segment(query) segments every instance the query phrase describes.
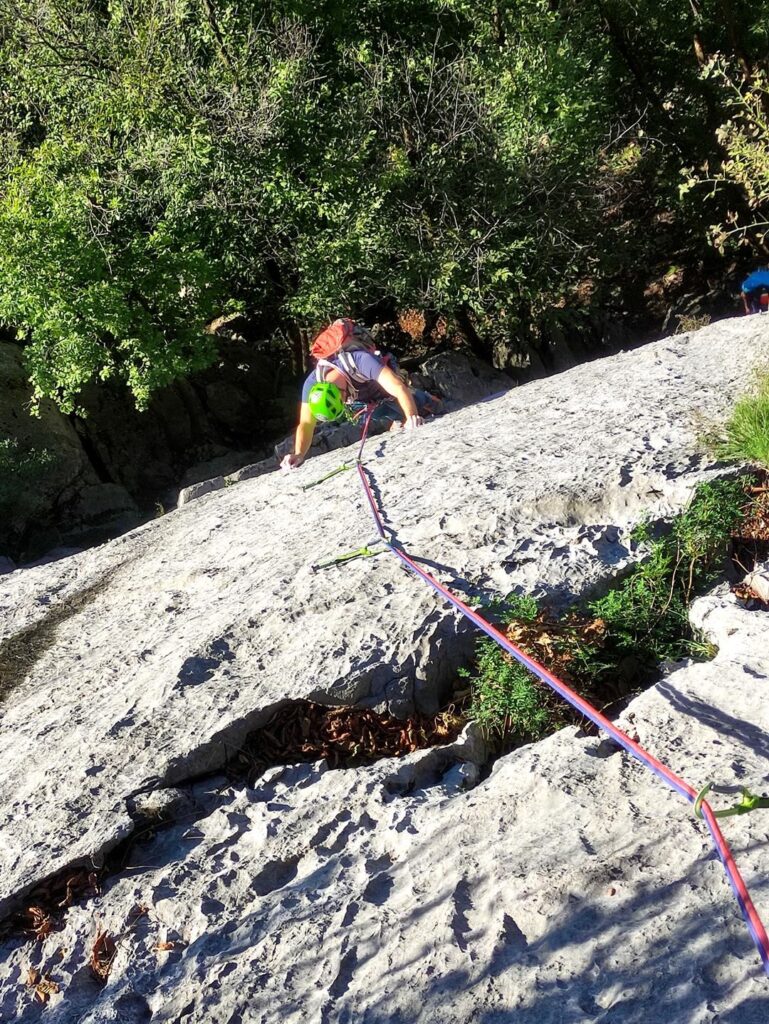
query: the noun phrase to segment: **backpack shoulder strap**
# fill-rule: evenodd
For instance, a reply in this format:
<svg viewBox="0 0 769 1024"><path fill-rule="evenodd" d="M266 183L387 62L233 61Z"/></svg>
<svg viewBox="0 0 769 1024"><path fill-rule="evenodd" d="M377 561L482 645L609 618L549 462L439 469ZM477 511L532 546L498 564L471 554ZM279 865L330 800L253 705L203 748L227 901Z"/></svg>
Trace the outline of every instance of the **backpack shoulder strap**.
<svg viewBox="0 0 769 1024"><path fill-rule="evenodd" d="M324 381L326 376L326 371L330 369L340 372L347 378L349 391L348 399L355 400L357 393L356 383L362 383L363 379L360 374L356 372L354 376L342 363L340 357L335 357L338 361L333 361L326 359L319 359L315 370L316 382L320 383Z"/></svg>
<svg viewBox="0 0 769 1024"><path fill-rule="evenodd" d="M346 346L337 354L336 358L339 368L352 380L358 383L366 383L370 378L361 372L358 368L352 353L356 351L367 351L373 353L369 346L357 343L353 343L354 348Z"/></svg>

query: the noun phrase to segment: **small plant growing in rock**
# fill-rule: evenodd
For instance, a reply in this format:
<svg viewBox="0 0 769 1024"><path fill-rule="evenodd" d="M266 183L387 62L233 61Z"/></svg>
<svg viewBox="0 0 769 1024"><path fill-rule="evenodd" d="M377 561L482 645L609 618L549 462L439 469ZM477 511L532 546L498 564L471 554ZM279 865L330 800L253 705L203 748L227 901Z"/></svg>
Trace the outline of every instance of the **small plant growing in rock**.
<svg viewBox="0 0 769 1024"><path fill-rule="evenodd" d="M729 539L740 519L747 500L745 490L746 480L740 479L716 481L700 485L688 508L674 521L670 533L656 541L646 540L648 555L618 586L588 605L589 612L605 621L610 644L620 655L633 654L648 664L683 657L687 652L692 635L688 620L688 605L694 595L713 583L722 571Z"/></svg>
<svg viewBox="0 0 769 1024"><path fill-rule="evenodd" d="M723 571L730 538L742 518L747 501L745 477L737 480L720 480L700 485L688 507L673 523L669 534L653 541L648 540L648 554L617 587L588 604L588 612L604 622L606 634L600 658L604 668L595 663L590 670L590 658L586 657L588 682L595 684L606 678L622 662L640 679L652 672L660 662L704 654L706 648L689 623L688 606L693 597L715 583Z"/></svg>
<svg viewBox="0 0 769 1024"><path fill-rule="evenodd" d="M546 614L532 597L511 597L497 605L510 638L517 646L601 704L622 697L648 681L660 662L695 656L712 656L713 650L694 633L687 614L690 600L715 582L723 570L730 538L746 512L748 479L744 478L701 484L687 509L675 520L668 534L653 540L651 525L646 519L633 531L632 539L648 548L646 556L617 586L580 608L555 619ZM478 642L475 671L461 673L472 682L469 715L489 733L502 738L506 745L537 739L575 718L548 689L488 638Z"/></svg>
<svg viewBox="0 0 769 1024"><path fill-rule="evenodd" d="M460 670L460 674L471 680L472 694L469 714L488 734L500 737L514 737L518 742L536 740L553 731L556 726L556 718L553 710L548 704L549 694L527 670L503 651L490 638L478 642L476 669L474 675L468 670Z"/></svg>
<svg viewBox="0 0 769 1024"><path fill-rule="evenodd" d="M566 720L561 702L527 670L490 639L478 640L475 670L459 669L460 676L469 681L471 695L468 716L479 724L485 733L506 745L537 740L559 728ZM536 599L529 595L510 594L505 597L488 600L484 606L505 629L512 641L541 659L540 643L550 644L549 631L551 625Z"/></svg>
<svg viewBox="0 0 769 1024"><path fill-rule="evenodd" d="M677 314L678 324L674 332L676 335L693 332L701 329L711 323L711 316L708 314Z"/></svg>
<svg viewBox="0 0 769 1024"><path fill-rule="evenodd" d="M720 458L753 464L769 471L769 371L760 377L753 393L744 396L736 404L723 430L722 436L717 439L713 447Z"/></svg>
<svg viewBox="0 0 769 1024"><path fill-rule="evenodd" d="M484 611L488 617L505 624L515 620L529 622L534 620L540 612L539 605L536 599L529 595L519 595L511 593L506 596L478 597L471 598L468 603L471 607L478 608Z"/></svg>

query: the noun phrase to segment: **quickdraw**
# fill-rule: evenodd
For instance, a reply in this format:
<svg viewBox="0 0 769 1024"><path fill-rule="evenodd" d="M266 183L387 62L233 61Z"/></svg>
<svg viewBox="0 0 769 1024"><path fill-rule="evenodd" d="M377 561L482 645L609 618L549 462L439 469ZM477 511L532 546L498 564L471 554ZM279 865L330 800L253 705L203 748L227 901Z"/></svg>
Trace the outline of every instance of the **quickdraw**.
<svg viewBox="0 0 769 1024"><path fill-rule="evenodd" d="M336 565L340 565L359 558L370 558L385 552L387 548L373 549L367 546L355 550L312 565L310 570L315 571L332 567Z"/></svg>
<svg viewBox="0 0 769 1024"><path fill-rule="evenodd" d="M354 464L350 463L343 463L338 467L317 480L300 487L303 492L312 488L343 472L350 470L354 468Z"/></svg>
<svg viewBox="0 0 769 1024"><path fill-rule="evenodd" d="M742 787L740 802L731 807L718 810L710 810L715 818L723 818L745 814L757 809L769 808L769 797L756 795L750 792L746 787ZM698 818L703 819L702 804L715 784L711 781L699 791L694 803L694 813Z"/></svg>

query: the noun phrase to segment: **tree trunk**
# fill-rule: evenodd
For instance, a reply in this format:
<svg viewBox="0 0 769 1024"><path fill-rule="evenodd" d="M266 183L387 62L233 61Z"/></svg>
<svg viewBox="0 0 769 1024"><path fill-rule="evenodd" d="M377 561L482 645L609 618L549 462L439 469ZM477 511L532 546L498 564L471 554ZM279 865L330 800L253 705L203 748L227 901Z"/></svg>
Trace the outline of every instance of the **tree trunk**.
<svg viewBox="0 0 769 1024"><path fill-rule="evenodd" d="M281 322L281 329L289 342L292 355L292 371L298 376L309 372L310 366L309 346L310 342L307 330L299 327L295 320L291 319Z"/></svg>
<svg viewBox="0 0 769 1024"><path fill-rule="evenodd" d="M476 331L471 319L469 306L464 304L455 310L455 317L457 324L468 343L474 355L488 363L493 364L493 349L486 339L482 339Z"/></svg>

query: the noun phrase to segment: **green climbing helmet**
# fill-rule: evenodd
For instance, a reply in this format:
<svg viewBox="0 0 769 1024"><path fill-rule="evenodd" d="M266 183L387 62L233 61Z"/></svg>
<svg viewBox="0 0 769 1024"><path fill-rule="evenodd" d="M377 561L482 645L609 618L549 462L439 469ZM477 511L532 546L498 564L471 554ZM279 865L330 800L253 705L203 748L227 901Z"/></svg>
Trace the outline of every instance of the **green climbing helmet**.
<svg viewBox="0 0 769 1024"><path fill-rule="evenodd" d="M329 382L320 382L313 385L309 391L308 400L309 408L316 419L323 421L334 421L345 416L345 407L340 389L334 384Z"/></svg>

